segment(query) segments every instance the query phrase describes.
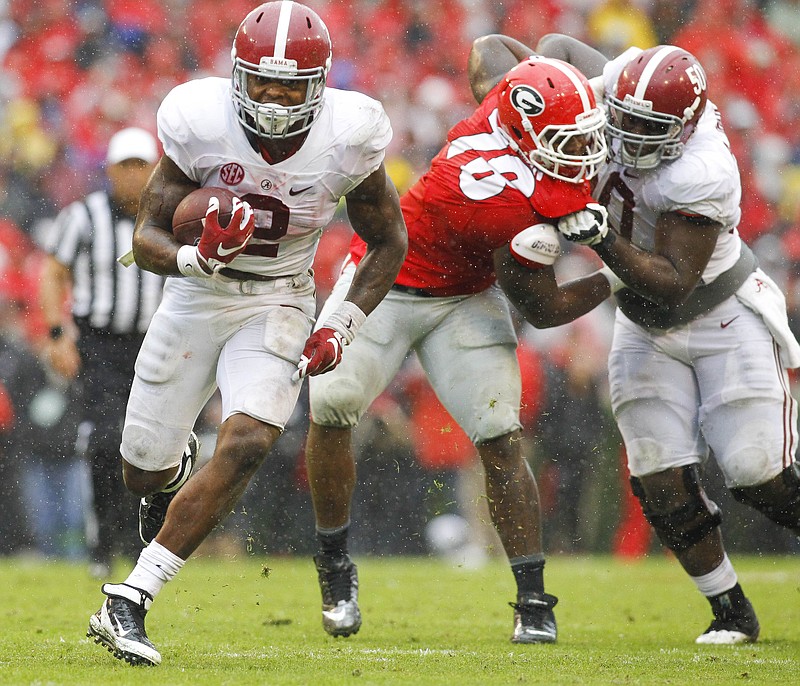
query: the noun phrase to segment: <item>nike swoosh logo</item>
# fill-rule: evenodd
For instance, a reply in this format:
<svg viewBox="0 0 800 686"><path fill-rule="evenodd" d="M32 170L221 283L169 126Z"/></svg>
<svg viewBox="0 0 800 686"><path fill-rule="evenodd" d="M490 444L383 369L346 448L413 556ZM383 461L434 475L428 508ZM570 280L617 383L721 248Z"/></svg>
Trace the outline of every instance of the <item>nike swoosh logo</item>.
<svg viewBox="0 0 800 686"><path fill-rule="evenodd" d="M116 624L118 630L117 635L122 638L128 635L132 630L125 631L121 625L117 617L114 614L114 621Z"/></svg>
<svg viewBox="0 0 800 686"><path fill-rule="evenodd" d="M346 328L349 329L351 329L353 324L352 316L351 318L350 316L348 323L346 324Z"/></svg>
<svg viewBox="0 0 800 686"><path fill-rule="evenodd" d="M222 245L217 245L217 254L221 257L225 257L235 252L241 248L241 246L236 246L232 248L228 249L222 247Z"/></svg>
<svg viewBox="0 0 800 686"><path fill-rule="evenodd" d="M289 193L290 196L295 196L300 194L312 188L314 186L312 185L306 187L298 189L290 188Z"/></svg>
<svg viewBox="0 0 800 686"><path fill-rule="evenodd" d="M726 322L721 322L719 326L723 329L727 328L731 323L737 319L738 319L739 315L738 315Z"/></svg>

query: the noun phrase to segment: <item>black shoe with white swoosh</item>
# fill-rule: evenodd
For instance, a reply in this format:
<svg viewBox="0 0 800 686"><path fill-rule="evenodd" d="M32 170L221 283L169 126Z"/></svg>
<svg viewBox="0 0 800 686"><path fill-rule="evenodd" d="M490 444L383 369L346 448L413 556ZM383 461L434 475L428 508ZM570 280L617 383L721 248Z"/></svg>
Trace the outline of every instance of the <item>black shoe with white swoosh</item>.
<svg viewBox="0 0 800 686"><path fill-rule="evenodd" d="M335 637L346 637L358 632L362 622L358 601L358 581L357 568L348 555L336 557L321 554L314 557L322 598L322 617L323 627L328 634Z"/></svg>
<svg viewBox="0 0 800 686"><path fill-rule="evenodd" d="M104 584L101 590L108 597L98 611L90 617L87 637L94 639L95 643L105 646L117 659L123 660L134 666L155 666L161 663L161 655L148 638L145 629L145 617L153 601L152 596L147 592L129 585L123 584Z"/></svg>

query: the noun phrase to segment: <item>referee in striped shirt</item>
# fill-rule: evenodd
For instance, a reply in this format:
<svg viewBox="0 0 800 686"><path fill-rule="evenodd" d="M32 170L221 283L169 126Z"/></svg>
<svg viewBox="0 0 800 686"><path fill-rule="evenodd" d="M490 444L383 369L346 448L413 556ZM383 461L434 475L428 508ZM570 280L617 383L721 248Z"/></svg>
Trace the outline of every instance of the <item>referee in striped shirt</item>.
<svg viewBox="0 0 800 686"><path fill-rule="evenodd" d="M124 487L120 467L119 444L136 356L151 318L160 302L164 278L133 266L123 267L115 259L129 250L141 192L159 156L156 139L144 129L126 128L116 133L109 141L106 160L107 190L98 190L64 208L54 221L45 248L48 254L42 276L40 295L45 320L49 327L48 357L53 371L80 384L84 418L75 444L87 455L92 477L93 497L87 532L91 574L99 578L109 575L113 557L117 552L129 557L138 555L137 504Z"/></svg>

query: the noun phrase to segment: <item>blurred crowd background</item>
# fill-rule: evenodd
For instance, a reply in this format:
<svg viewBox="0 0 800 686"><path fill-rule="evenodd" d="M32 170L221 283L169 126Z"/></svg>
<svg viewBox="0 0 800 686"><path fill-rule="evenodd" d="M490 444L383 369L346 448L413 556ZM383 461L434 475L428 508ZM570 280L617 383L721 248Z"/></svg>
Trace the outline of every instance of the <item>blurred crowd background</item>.
<svg viewBox="0 0 800 686"><path fill-rule="evenodd" d="M102 185L107 139L124 126L138 126L155 132L155 111L168 90L187 79L230 73L230 43L240 21L258 2L239 0L0 0L0 554L43 555L83 559L93 525L85 510L86 470L77 447L71 388L50 371L40 356L45 332L37 305L40 244L58 210ZM329 86L359 90L382 100L395 131L386 166L401 192L424 171L452 125L475 108L465 73L471 40L485 33L504 32L532 46L549 31L571 34L613 57L627 47L674 43L696 54L708 73L710 98L719 106L741 171L744 188L741 233L786 292L793 329L800 334L800 0L305 0L328 23L334 48ZM610 553L634 558L659 548L628 492L624 457L607 401L606 362L613 308L609 302L572 325L541 332L520 321L520 359L524 373L523 413L531 464L539 480L544 514L545 548L548 553ZM441 553L468 567L501 552L490 528L473 447L437 401L412 358L395 383L376 403L358 431L360 481L356 497L352 549L359 554ZM306 555L313 547L313 519L302 460L307 408L303 397L290 426L233 515L207 545L209 549ZM729 550L754 552L797 552L797 543L762 518L755 520L727 495L712 463L705 476L708 492L723 508ZM341 214L323 238L316 265L320 302L325 298L346 250L351 230ZM590 258L576 247L558 263L562 277L591 270ZM205 456L212 451L218 409L212 400L199 427Z"/></svg>

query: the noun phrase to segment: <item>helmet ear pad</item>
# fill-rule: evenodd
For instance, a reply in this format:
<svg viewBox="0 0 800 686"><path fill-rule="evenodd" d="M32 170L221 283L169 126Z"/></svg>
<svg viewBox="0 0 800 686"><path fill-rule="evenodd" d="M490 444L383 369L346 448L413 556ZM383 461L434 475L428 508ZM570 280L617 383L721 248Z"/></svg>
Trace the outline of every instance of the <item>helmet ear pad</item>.
<svg viewBox="0 0 800 686"><path fill-rule="evenodd" d="M517 65L504 76L499 85L498 112L498 124L517 151L530 165L555 178L574 183L581 183L593 177L606 156L606 147L604 135L605 117L597 105L594 94L585 76L566 62L539 56L532 56Z"/></svg>
<svg viewBox="0 0 800 686"><path fill-rule="evenodd" d="M232 78L233 97L239 119L246 129L263 138L282 138L299 135L309 130L322 106L324 89L331 64L332 50L328 29L320 17L311 9L298 2L266 2L255 8L244 18L235 35L231 54L233 63ZM306 85L304 103L298 104L260 102L252 98L248 91L248 79L250 75L282 82L302 82Z"/></svg>

